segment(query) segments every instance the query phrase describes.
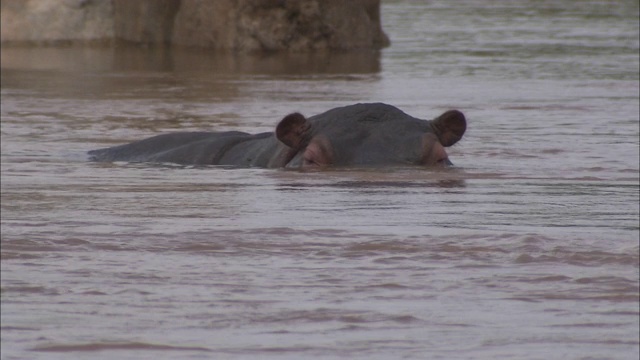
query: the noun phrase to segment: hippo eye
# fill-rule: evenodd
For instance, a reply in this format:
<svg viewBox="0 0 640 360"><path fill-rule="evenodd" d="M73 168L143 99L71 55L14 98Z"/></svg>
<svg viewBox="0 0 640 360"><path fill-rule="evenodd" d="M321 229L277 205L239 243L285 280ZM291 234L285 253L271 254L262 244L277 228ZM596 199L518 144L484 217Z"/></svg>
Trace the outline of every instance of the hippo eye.
<svg viewBox="0 0 640 360"><path fill-rule="evenodd" d="M445 157L440 159L435 162L439 165L443 166L447 166L450 162L447 157Z"/></svg>
<svg viewBox="0 0 640 360"><path fill-rule="evenodd" d="M314 159L309 157L305 155L303 158L303 160L302 164L304 167L313 166L319 166L319 165Z"/></svg>
<svg viewBox="0 0 640 360"><path fill-rule="evenodd" d="M332 163L329 149L328 142L322 138L316 139L309 144L305 150L302 157L302 166L326 166Z"/></svg>
<svg viewBox="0 0 640 360"><path fill-rule="evenodd" d="M423 138L423 144L424 150L422 163L425 165L442 165L449 164L448 156L444 148L433 134L426 134Z"/></svg>

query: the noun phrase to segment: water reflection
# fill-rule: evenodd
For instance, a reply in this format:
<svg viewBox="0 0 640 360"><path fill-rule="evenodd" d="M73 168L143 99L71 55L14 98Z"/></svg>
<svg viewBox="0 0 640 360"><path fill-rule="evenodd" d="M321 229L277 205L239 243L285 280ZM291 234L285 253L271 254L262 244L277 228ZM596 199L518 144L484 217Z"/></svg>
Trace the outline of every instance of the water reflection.
<svg viewBox="0 0 640 360"><path fill-rule="evenodd" d="M97 47L93 48L70 47L66 48L2 48L2 69L53 70L75 72L129 71L144 72L203 72L220 75L239 74L282 75L347 74L367 74L380 72L380 52L373 50L362 50L333 53L326 52L304 53L284 53L238 54L217 52L199 49L179 48L147 48L121 44L112 48Z"/></svg>
<svg viewBox="0 0 640 360"><path fill-rule="evenodd" d="M61 98L91 100L91 106L97 106L107 99L125 100L136 99L149 99L148 107L163 107L167 103L179 103L182 108L176 113L155 115L154 118L170 117L174 120L187 112L187 107L193 108L193 104L230 103L235 100L246 98L243 107L247 106L247 101L265 97L274 103L284 95L286 101L296 100L306 93L321 93L320 99L345 99L343 82L378 80L377 75L381 69L379 52L369 50L338 53L290 54L281 53L255 54L214 53L209 51L177 48L170 50L159 48L143 48L128 46L120 46L113 48L2 48L2 91L23 90L25 94L35 91L48 98ZM104 104L109 115L117 118L128 118L140 124L140 117L131 115L140 112L141 108L124 111L124 107L114 104ZM236 113L238 109L223 110L218 120L225 122L230 115L233 126L238 124ZM287 82L292 79L309 82L306 86L295 87ZM211 110L207 109L205 114L193 114L190 118L211 117ZM291 111L291 107L275 111L278 117ZM360 88L356 94L359 98L366 93ZM318 83L329 78L335 81ZM142 112L148 115L152 112L148 109Z"/></svg>

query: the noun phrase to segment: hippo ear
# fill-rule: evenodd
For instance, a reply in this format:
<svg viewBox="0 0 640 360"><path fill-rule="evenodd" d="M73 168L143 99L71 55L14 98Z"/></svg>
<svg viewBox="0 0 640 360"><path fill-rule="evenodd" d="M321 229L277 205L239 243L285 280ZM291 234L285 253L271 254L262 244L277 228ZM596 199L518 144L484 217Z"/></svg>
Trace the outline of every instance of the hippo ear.
<svg viewBox="0 0 640 360"><path fill-rule="evenodd" d="M284 144L294 149L299 149L307 145L309 141L311 133L311 124L301 113L292 113L283 118L277 126L276 129L276 137Z"/></svg>
<svg viewBox="0 0 640 360"><path fill-rule="evenodd" d="M453 145L461 139L466 129L466 120L464 114L457 110L449 110L430 122L431 123L440 142L445 148Z"/></svg>

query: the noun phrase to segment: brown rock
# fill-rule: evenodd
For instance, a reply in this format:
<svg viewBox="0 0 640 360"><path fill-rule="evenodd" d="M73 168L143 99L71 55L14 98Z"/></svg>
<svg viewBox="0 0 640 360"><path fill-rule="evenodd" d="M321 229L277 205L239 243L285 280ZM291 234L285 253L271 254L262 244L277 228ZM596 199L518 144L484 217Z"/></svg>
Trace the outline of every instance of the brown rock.
<svg viewBox="0 0 640 360"><path fill-rule="evenodd" d="M140 44L173 45L241 51L275 51L286 50L296 52L319 50L376 49L388 45L388 39L381 29L380 16L380 0L155 0L1 0L2 27L1 40L3 44L20 43L53 44L68 42L109 41L116 39Z"/></svg>
<svg viewBox="0 0 640 360"><path fill-rule="evenodd" d="M84 43L110 41L113 37L113 13L112 2L108 0L2 0L0 4L0 41L4 44L39 44Z"/></svg>
<svg viewBox="0 0 640 360"><path fill-rule="evenodd" d="M150 1L130 0L112 0L114 9L114 34L117 39L138 43L151 44L170 44L174 25L175 16L180 6L180 0L154 0Z"/></svg>
<svg viewBox="0 0 640 360"><path fill-rule="evenodd" d="M360 48L380 48L388 45L389 41L381 28L379 8L380 4L379 0L222 0L213 3L206 0L183 0L176 18L173 41L176 45L198 46L246 51L264 50L269 51L284 50L297 51L320 50L340 50Z"/></svg>

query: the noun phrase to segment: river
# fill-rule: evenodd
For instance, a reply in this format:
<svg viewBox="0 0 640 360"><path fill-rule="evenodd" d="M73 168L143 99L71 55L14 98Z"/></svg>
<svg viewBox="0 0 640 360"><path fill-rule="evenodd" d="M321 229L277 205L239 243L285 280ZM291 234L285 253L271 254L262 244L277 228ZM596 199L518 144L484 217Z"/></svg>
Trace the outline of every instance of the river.
<svg viewBox="0 0 640 360"><path fill-rule="evenodd" d="M639 334L640 139L639 30L638 1L423 1L397 0L382 3L383 25L393 44L382 51L335 54L224 55L192 50L167 51L131 48L2 48L1 97L1 358L9 359L637 359L640 353ZM377 101L391 104L414 116L428 120L453 107L466 113L469 128L461 141L447 151L456 168L436 170L414 168L302 171L87 162L86 151L173 131L211 130L271 131L283 116L296 110L310 116L341 105Z"/></svg>

